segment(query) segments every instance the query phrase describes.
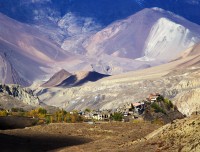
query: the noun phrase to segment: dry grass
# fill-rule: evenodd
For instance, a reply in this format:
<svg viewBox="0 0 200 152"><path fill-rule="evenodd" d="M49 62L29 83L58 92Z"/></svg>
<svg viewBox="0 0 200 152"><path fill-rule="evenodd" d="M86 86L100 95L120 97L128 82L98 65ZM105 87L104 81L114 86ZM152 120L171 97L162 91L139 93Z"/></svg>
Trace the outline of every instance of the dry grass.
<svg viewBox="0 0 200 152"><path fill-rule="evenodd" d="M51 138L59 139L59 137L70 139L72 144L74 140L81 143L74 143L74 145L61 145L58 149L58 146L53 146L52 149L47 150L62 151L125 151L122 145L127 144L125 143L131 142L146 136L148 134L159 127L161 126L149 123L137 121L139 122L135 123L131 122L127 123L115 122L111 123L107 123L91 125L85 123L69 124L64 123L62 124L52 124L41 126L37 126L24 129L14 130L0 131L2 133L8 135L13 135L20 138L23 137L29 138L31 140L35 141L35 137L39 138L43 136ZM38 144L41 146L35 146L41 148L42 145ZM66 143L70 141L66 141ZM57 144L59 143L54 143Z"/></svg>

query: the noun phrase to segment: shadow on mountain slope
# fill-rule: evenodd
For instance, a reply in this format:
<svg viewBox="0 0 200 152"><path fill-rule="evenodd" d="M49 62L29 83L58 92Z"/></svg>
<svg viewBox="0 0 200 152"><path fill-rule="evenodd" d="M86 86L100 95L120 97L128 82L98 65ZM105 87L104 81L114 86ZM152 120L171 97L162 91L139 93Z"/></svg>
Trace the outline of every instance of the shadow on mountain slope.
<svg viewBox="0 0 200 152"><path fill-rule="evenodd" d="M75 86L79 86L84 84L88 82L94 82L99 80L105 77L107 77L110 75L107 75L99 73L92 71L94 72L89 72L78 74L72 75L66 79L58 85L56 86L59 87L64 87Z"/></svg>

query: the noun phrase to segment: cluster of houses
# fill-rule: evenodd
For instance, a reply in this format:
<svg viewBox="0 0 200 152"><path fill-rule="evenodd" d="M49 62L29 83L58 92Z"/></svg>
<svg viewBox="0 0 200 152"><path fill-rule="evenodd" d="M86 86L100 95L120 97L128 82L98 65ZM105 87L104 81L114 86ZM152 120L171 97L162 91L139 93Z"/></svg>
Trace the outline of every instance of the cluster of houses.
<svg viewBox="0 0 200 152"><path fill-rule="evenodd" d="M114 111L112 110L93 110L95 111L88 112L84 111L86 112L79 112L80 115L84 116L84 118L89 120L91 119L96 120L109 121L111 117L112 113L114 113Z"/></svg>
<svg viewBox="0 0 200 152"><path fill-rule="evenodd" d="M156 101L159 96L162 96L158 93L152 93L144 100L140 102L136 102L132 103L127 106L123 108L103 110L96 110L88 112L82 112L82 110L79 114L85 117L85 119L91 120L89 119L105 121L109 121L112 115L116 112L122 113L124 118L131 116L131 117L135 119L137 118L144 113L146 105L144 104L148 103L152 103Z"/></svg>

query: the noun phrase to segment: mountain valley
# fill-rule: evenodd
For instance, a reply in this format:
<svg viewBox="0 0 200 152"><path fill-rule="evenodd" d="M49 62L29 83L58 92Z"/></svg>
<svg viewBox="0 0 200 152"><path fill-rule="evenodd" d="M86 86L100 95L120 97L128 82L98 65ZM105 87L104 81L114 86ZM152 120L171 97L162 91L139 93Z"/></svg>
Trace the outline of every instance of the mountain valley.
<svg viewBox="0 0 200 152"><path fill-rule="evenodd" d="M7 2L0 0L0 151L52 151L121 151L176 152L199 152L200 130L200 98L200 0L191 1L185 0L169 0L165 2L161 0L94 0L8 0Z"/></svg>
<svg viewBox="0 0 200 152"><path fill-rule="evenodd" d="M62 88L58 87L50 88L38 88L35 92L39 97L42 100L47 104L70 110L74 109L83 110L88 107L93 108L104 109L117 108L133 102L137 102L142 100L146 98L150 93L158 92L169 98L173 100L175 104L182 113L186 115L191 115L200 105L198 101L198 95L193 92L198 92L199 83L198 79L199 73L199 44L187 50L182 54L177 59L166 64L138 71L133 72L129 72L121 75L111 76L107 78L104 78L96 82L91 82L81 86L69 88ZM189 100L182 101L185 97Z"/></svg>

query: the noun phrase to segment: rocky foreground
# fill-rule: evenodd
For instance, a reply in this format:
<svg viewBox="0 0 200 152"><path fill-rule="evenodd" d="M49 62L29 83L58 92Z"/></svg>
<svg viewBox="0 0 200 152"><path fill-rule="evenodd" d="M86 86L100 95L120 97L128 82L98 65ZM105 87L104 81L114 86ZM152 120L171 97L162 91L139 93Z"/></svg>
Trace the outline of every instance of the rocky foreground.
<svg viewBox="0 0 200 152"><path fill-rule="evenodd" d="M200 150L200 115L196 116L192 116L188 118L173 121L171 124L168 124L158 129L151 133L147 136L146 137L136 141L130 142L126 144L125 144L121 147L128 148L127 151L141 151L156 152L154 151L161 152L190 152L199 152Z"/></svg>
<svg viewBox="0 0 200 152"><path fill-rule="evenodd" d="M154 124L142 121L137 121L126 123L117 122L96 124L79 123L73 124L61 123L63 124L52 124L41 126L30 127L25 129L9 130L0 131L0 143L1 151L13 151L11 150L19 151L24 149L27 151L60 151L58 152L73 151L83 152L92 151L99 151L104 152L111 151L115 152L118 151L139 152L137 151L146 152L160 152L158 151L167 152L199 152L200 148L200 115L192 116L188 118L183 119L174 121L170 124L163 126L159 124Z"/></svg>

